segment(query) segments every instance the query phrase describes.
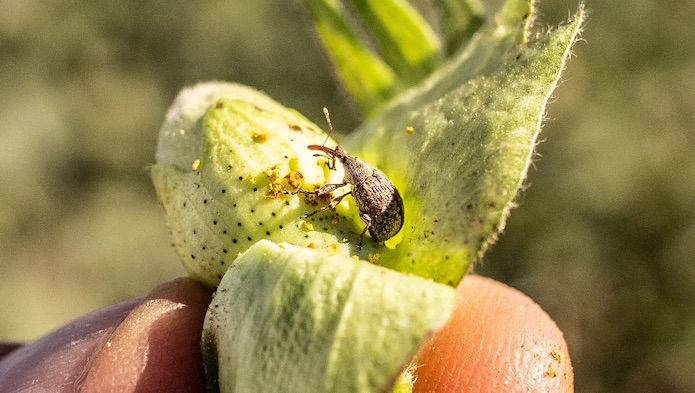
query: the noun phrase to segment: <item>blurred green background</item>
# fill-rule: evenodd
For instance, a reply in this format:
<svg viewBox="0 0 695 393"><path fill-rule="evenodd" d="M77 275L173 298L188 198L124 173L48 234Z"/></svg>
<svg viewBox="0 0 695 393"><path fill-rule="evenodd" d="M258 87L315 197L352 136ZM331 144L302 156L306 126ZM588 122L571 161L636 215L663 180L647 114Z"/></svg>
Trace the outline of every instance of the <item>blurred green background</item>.
<svg viewBox="0 0 695 393"><path fill-rule="evenodd" d="M209 79L238 81L261 89L322 125L321 106L329 106L336 127L351 130L360 120L336 84L304 13L296 2L279 0L179 2L141 1L74 1L2 0L0 8L0 340L31 340L90 310L130 297L141 295L162 281L185 274L168 240L164 219L156 200L146 168L153 161L156 136L167 107L182 86ZM502 280L532 296L556 320L569 343L579 392L688 392L695 387L695 155L695 2L674 0L588 1L590 17L583 37L550 106L537 160L504 235L476 268L477 272ZM578 1L550 0L541 5L541 24L552 25L566 19Z"/></svg>

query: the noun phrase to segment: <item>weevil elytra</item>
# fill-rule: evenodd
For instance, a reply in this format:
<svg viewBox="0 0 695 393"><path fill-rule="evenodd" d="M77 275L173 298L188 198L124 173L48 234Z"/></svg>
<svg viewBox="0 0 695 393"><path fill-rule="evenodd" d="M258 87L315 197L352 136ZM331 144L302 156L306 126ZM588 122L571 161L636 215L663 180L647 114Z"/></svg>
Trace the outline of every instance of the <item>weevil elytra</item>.
<svg viewBox="0 0 695 393"><path fill-rule="evenodd" d="M358 246L361 250L364 235L367 230L375 241L382 242L389 239L397 234L403 226L404 218L404 205L400 194L391 181L384 173L357 157L348 153L338 144L334 149L325 147L325 140L323 145L309 145L308 149L322 152L326 154L315 154L329 159L328 168L334 171L336 167L336 159L340 160L343 166L345 175L342 184L326 184L313 191L298 191L299 193L312 194L320 197L328 194L337 189L347 185L352 185L352 190L335 198L327 205L302 217L307 218L325 210L335 208L345 196L352 195L356 202L360 216L366 226L361 232ZM328 109L322 108L329 127L329 136L333 130Z"/></svg>

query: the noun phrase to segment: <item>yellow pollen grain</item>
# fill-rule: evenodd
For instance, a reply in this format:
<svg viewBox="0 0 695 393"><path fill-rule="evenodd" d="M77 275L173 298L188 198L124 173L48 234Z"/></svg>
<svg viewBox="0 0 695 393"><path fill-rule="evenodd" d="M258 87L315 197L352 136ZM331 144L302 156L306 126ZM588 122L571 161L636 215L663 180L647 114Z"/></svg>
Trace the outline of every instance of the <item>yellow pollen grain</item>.
<svg viewBox="0 0 695 393"><path fill-rule="evenodd" d="M551 357L558 361L558 362L562 362L563 358L562 354L559 352L554 350L550 352Z"/></svg>
<svg viewBox="0 0 695 393"><path fill-rule="evenodd" d="M374 264L377 263L380 258L380 254L369 254L368 256L368 260L369 262Z"/></svg>
<svg viewBox="0 0 695 393"><path fill-rule="evenodd" d="M264 199L273 199L277 198L281 195L284 195L286 190L285 188L282 184L274 182L275 183L270 183L268 186L268 191L264 194Z"/></svg>
<svg viewBox="0 0 695 393"><path fill-rule="evenodd" d="M313 249L315 249L317 247L315 243L313 242L312 242L306 247Z"/></svg>
<svg viewBox="0 0 695 393"><path fill-rule="evenodd" d="M415 134L414 133L415 131L413 127L412 126L408 126L407 128L406 126L405 133L409 135Z"/></svg>
<svg viewBox="0 0 695 393"><path fill-rule="evenodd" d="M264 133L258 133L254 132L252 136L252 139L257 143L263 143L267 141L268 137L268 135Z"/></svg>
<svg viewBox="0 0 695 393"><path fill-rule="evenodd" d="M313 231L314 229L314 227L312 223L307 221L302 221L302 229L306 231Z"/></svg>
<svg viewBox="0 0 695 393"><path fill-rule="evenodd" d="M553 369L551 364L549 364L547 369L545 373L545 375L546 375L553 378L557 376L557 372Z"/></svg>
<svg viewBox="0 0 695 393"><path fill-rule="evenodd" d="M301 186L303 182L303 175L301 172L291 171L284 177L286 178L288 183L293 189L298 190Z"/></svg>
<svg viewBox="0 0 695 393"><path fill-rule="evenodd" d="M285 193L286 189L284 185L279 181L280 177L280 170L277 163L264 171L265 175L269 178L270 182L268 186L268 190L264 196L265 199L272 199L276 198L280 195Z"/></svg>
<svg viewBox="0 0 695 393"><path fill-rule="evenodd" d="M192 170L195 171L200 167L201 161L199 159L195 159L197 160L194 160L191 166Z"/></svg>
<svg viewBox="0 0 695 393"><path fill-rule="evenodd" d="M276 164L271 167L265 170L264 172L271 182L278 179L280 176L280 170L278 164Z"/></svg>

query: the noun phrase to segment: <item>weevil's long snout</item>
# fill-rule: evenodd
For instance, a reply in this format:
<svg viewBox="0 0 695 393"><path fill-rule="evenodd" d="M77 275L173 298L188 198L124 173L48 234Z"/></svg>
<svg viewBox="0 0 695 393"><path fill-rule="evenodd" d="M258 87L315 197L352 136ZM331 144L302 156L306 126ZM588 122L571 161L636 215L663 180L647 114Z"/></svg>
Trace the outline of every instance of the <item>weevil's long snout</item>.
<svg viewBox="0 0 695 393"><path fill-rule="evenodd" d="M332 156L334 156L338 158L343 158L344 154L338 149L331 149L327 147L320 145L310 145L309 144L308 149L312 150L316 150L324 152Z"/></svg>

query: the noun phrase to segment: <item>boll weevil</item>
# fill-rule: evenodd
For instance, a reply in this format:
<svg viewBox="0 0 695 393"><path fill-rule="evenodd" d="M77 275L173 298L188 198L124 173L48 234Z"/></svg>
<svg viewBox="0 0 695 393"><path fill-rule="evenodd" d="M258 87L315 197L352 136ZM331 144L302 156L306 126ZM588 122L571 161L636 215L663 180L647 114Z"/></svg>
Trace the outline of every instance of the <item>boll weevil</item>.
<svg viewBox="0 0 695 393"><path fill-rule="evenodd" d="M327 195L339 188L348 185L352 186L351 190L335 198L327 205L311 213L305 214L303 219L325 210L335 208L343 198L349 195L354 196L360 217L366 225L360 235L359 249L361 249L364 235L367 230L375 241L380 242L386 241L397 234L403 226L404 220L404 204L399 192L388 177L384 173L357 157L348 153L339 145L332 149L324 146L325 145L309 145L308 149L325 153L314 155L328 158L328 168L332 170L336 169L336 158L342 163L345 175L342 183L324 185L313 191L300 190L295 193L313 194L319 197ZM323 107L323 111L330 129L329 136L333 130L328 110Z"/></svg>

